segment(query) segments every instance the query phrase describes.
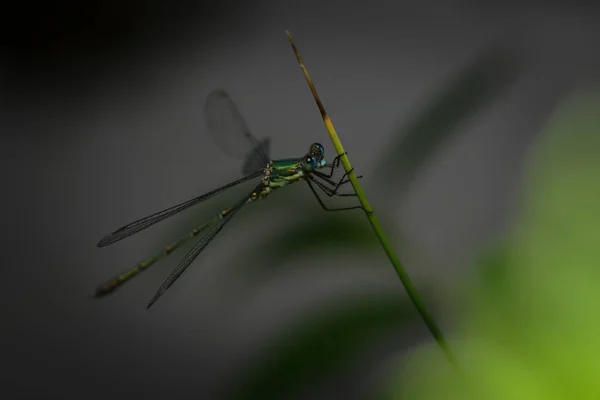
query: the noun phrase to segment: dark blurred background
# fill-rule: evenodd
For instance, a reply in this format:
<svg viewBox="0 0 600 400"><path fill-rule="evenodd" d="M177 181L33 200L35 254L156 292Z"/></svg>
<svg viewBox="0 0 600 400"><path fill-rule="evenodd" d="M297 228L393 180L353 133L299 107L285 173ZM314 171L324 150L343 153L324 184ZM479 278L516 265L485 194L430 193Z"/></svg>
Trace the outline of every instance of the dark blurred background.
<svg viewBox="0 0 600 400"><path fill-rule="evenodd" d="M2 341L2 391L12 398L77 395L81 398L350 399L379 398L378 389L393 371L388 367L411 347L431 339L360 212L326 216L304 186L293 187L243 211L154 307L146 312L147 302L184 253L183 249L108 298L97 301L90 297L97 284L144 258L245 193L243 188L108 248L97 249L96 241L119 226L239 178L241 163L221 153L207 134L202 108L209 91L220 86L228 90L257 137L271 136L273 158L300 157L314 140L324 143L330 156L334 151L284 32L290 30L364 186L401 260L444 330L452 326L451 300L457 286L469 273L474 254L508 227L527 151L555 106L571 88L593 82L600 66L598 8L595 2L523 1L253 1L189 2L137 1L11 3L1 6L0 115L3 184Z"/></svg>

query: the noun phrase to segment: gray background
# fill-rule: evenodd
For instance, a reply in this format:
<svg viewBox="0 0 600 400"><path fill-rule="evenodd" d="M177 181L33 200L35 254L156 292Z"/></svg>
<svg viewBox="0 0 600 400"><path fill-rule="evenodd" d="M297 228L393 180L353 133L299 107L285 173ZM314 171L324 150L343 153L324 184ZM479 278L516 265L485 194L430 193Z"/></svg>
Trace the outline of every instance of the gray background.
<svg viewBox="0 0 600 400"><path fill-rule="evenodd" d="M271 136L273 157L298 157L316 140L333 152L315 105L283 31L290 29L327 109L375 207L392 233L392 242L415 282L430 289L428 298L445 328L451 327L452 311L447 304L461 278L469 275L472 256L507 226L528 148L565 92L593 80L600 65L597 8L583 2L433 1L406 2L280 1L161 4L128 2L97 8L65 3L66 11L15 9L18 27L8 29L2 48L0 106L3 193L2 336L3 391L22 398L35 393L122 398L215 398L214 389L231 383L235 373L247 369L252 356L268 348L272 334L337 298L403 291L387 259L357 252L345 256L315 252L281 262L280 272L248 285L238 274L241 268L252 271L253 264L243 265L242 250L259 244L261 235L294 222L293 210L321 212L302 186L243 213L149 312L144 307L178 259L174 256L106 300L94 301L90 296L97 284L147 255L190 227L189 219L178 217L171 227L167 222L109 248L96 249L97 240L117 227L239 177L240 163L221 154L207 135L201 110L207 94L216 87L226 87L257 136ZM510 74L488 99L448 128L448 140L419 164L418 175L386 180L401 193L395 202L384 201L390 193L373 174L391 141L410 131L412 118L442 95L455 77L497 47L510 59ZM366 398L384 375L387 363L420 340L431 340L422 325L414 324L390 333L339 377L320 386L308 387L297 398ZM486 63L490 81L505 73L504 57ZM207 204L208 215L222 205L218 201ZM319 269L319 264L337 264L338 268Z"/></svg>

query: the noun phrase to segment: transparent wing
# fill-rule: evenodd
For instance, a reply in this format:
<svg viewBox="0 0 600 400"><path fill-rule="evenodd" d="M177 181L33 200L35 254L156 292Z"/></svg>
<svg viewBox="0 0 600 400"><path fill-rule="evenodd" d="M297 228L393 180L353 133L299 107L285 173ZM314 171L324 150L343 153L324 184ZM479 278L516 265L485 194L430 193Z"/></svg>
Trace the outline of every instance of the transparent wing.
<svg viewBox="0 0 600 400"><path fill-rule="evenodd" d="M239 159L245 159L243 171L254 171L258 168L251 169L260 164L259 168L263 168L269 161L269 146L270 142L267 137L261 142L253 136L244 119L233 101L225 90L221 89L216 89L209 94L206 101L204 109L207 127L216 145L226 154Z"/></svg>
<svg viewBox="0 0 600 400"><path fill-rule="evenodd" d="M266 137L260 145L256 147L245 156L245 160L242 169L242 174L245 175L258 170L263 169L268 161L270 152L270 138Z"/></svg>
<svg viewBox="0 0 600 400"><path fill-rule="evenodd" d="M253 192L257 192L261 189L262 185L258 185L256 188L230 209L226 216L211 228L194 246L184 257L170 275L165 281L151 300L148 305L147 308L151 307L170 287L184 272L187 268L211 242L223 228L243 206L247 204L248 199L251 197Z"/></svg>
<svg viewBox="0 0 600 400"><path fill-rule="evenodd" d="M251 174L228 184L220 187L202 195L179 204L153 214L128 224L111 233L98 242L97 247L103 247L112 244L141 231L151 226L192 206L210 198L225 190L244 182L262 175L263 171L259 170Z"/></svg>

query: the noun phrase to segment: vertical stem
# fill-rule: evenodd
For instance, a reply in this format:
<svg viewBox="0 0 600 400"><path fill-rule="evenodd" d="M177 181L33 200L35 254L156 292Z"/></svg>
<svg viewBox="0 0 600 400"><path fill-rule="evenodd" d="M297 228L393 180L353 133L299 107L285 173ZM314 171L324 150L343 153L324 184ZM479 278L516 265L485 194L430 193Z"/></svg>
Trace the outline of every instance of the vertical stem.
<svg viewBox="0 0 600 400"><path fill-rule="evenodd" d="M433 317L429 312L398 258L393 251L389 242L381 227L377 218L372 208L368 202L365 194L353 170L348 157L346 154L332 123L323 106L308 72L291 36L290 32L286 31L289 41L295 54L311 91L319 109L326 128L346 173L357 196L375 233L394 268L408 295L431 333L439 345L446 354L452 363L456 362L449 347L440 329L436 323Z"/></svg>

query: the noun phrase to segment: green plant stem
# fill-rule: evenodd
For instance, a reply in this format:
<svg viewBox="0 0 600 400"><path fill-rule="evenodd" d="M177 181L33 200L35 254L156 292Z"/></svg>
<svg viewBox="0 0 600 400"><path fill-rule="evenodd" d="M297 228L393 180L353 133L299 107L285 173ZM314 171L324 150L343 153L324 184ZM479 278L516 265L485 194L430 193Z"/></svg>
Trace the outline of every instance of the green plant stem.
<svg viewBox="0 0 600 400"><path fill-rule="evenodd" d="M301 57L294 43L289 31L285 31L299 63L307 82L316 102L329 135L346 173L357 196L375 233L394 268L408 295L431 333L439 345L448 357L451 363L455 364L455 359L440 329L436 323L433 317L429 312L398 258L393 251L389 242L381 227L379 222L372 208L368 202L365 194L353 170L347 154L346 154L332 123L322 104L312 81Z"/></svg>

